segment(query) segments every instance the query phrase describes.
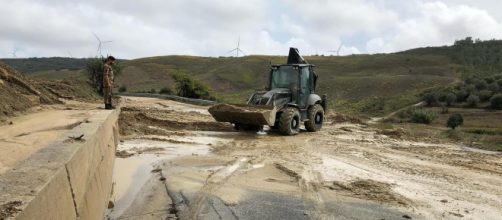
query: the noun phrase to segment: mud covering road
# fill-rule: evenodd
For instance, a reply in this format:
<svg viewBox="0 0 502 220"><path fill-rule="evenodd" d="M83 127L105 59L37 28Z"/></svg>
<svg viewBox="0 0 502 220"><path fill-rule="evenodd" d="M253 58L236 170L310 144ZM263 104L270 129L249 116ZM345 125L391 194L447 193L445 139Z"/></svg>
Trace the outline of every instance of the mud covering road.
<svg viewBox="0 0 502 220"><path fill-rule="evenodd" d="M380 134L366 125L347 122L334 124L328 119L321 132L313 133L302 131L298 136L286 137L269 130L265 136L250 132L233 132L230 125L214 122L205 108L165 100L127 97L120 123L123 142L119 145L118 156L115 171L115 191L113 197L114 207L110 209L109 219L163 219L170 218L193 219L500 219L502 210L502 155L463 147L458 145L415 142L395 139Z"/></svg>

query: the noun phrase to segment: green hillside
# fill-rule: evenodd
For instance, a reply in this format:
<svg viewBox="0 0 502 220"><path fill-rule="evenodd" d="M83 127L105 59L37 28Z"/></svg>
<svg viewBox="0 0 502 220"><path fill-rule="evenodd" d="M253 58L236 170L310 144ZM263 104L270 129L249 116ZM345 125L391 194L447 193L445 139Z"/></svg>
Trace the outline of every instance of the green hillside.
<svg viewBox="0 0 502 220"><path fill-rule="evenodd" d="M363 55L340 57L331 56L327 57L318 56L310 57L305 57L309 62L315 64L319 79L318 92L322 94L326 93L336 108L342 111L360 112L371 115L379 115L419 101L418 95L425 90L451 83L460 77L455 70L449 58L444 56L428 55L417 55L387 54L385 55ZM158 89L172 86L172 80L169 73L182 71L189 74L195 78L209 85L219 96L222 100L230 102L244 102L252 91L263 89L266 84L270 63L277 64L286 63L286 57L268 56L250 56L238 58L214 58L179 56L167 56L139 59L123 63L123 74L117 78L117 84L128 87L128 91L148 91L152 88Z"/></svg>
<svg viewBox="0 0 502 220"><path fill-rule="evenodd" d="M87 58L77 58L55 57L48 58L10 58L0 59L3 62L23 73L28 75L36 72L43 71L66 70L74 70L85 69L87 62L91 59Z"/></svg>
<svg viewBox="0 0 502 220"><path fill-rule="evenodd" d="M421 48L390 54L338 56L306 56L306 60L316 65L316 70L319 75L318 94L328 94L332 105L337 111L374 116L382 115L403 107L420 101L420 94L428 90L438 89L450 86L471 75L482 75L493 74L502 72L502 41L474 41L469 38L457 41L452 46ZM160 56L119 62L122 68L122 74L116 78L116 83L120 86L126 87L129 92L159 90L163 88L172 88L173 80L170 74L180 72L185 73L209 86L216 94L221 101L230 102L244 102L253 91L263 89L265 85L270 65L286 63L286 56L249 56L236 58L226 57ZM58 71L48 70L33 73L33 77L49 79L76 78L84 79L85 72L77 70L63 70Z"/></svg>

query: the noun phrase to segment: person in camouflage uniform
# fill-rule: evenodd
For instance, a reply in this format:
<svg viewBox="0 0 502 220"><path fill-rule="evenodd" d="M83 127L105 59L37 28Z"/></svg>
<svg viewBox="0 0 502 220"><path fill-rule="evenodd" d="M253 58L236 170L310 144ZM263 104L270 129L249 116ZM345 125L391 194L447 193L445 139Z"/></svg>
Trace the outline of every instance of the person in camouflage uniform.
<svg viewBox="0 0 502 220"><path fill-rule="evenodd" d="M114 64L115 60L114 56L109 56L105 61L103 73L103 92L105 107L105 109L113 109L112 103L112 99L113 81L114 75L112 65Z"/></svg>

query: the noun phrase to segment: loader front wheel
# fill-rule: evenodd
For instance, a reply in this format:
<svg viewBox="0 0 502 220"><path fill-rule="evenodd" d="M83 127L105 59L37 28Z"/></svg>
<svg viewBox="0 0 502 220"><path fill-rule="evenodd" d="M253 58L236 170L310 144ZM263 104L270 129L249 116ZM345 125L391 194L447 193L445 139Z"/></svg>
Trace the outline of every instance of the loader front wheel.
<svg viewBox="0 0 502 220"><path fill-rule="evenodd" d="M293 107L288 107L283 110L279 120L278 127L279 133L280 133L284 135L295 135L299 133L300 129L300 115L299 110Z"/></svg>
<svg viewBox="0 0 502 220"><path fill-rule="evenodd" d="M311 132L315 132L320 130L322 127L324 119L324 110L322 106L318 104L315 104L309 108L307 118L308 116L308 119L305 123L305 127L307 131Z"/></svg>

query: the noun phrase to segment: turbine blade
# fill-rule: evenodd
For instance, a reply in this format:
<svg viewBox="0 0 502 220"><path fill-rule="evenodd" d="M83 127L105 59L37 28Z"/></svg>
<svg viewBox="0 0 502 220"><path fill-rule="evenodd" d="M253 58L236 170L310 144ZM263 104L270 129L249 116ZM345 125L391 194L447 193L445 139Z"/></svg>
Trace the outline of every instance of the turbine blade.
<svg viewBox="0 0 502 220"><path fill-rule="evenodd" d="M246 55L241 49L238 49L245 57Z"/></svg>
<svg viewBox="0 0 502 220"><path fill-rule="evenodd" d="M93 32L93 34L98 41L101 42L100 38Z"/></svg>
<svg viewBox="0 0 502 220"><path fill-rule="evenodd" d="M227 52L228 53L234 52L234 51L238 50L238 48L234 48L236 49L233 49Z"/></svg>

